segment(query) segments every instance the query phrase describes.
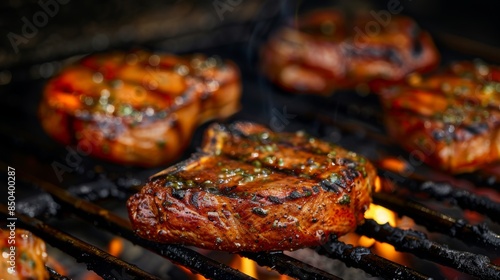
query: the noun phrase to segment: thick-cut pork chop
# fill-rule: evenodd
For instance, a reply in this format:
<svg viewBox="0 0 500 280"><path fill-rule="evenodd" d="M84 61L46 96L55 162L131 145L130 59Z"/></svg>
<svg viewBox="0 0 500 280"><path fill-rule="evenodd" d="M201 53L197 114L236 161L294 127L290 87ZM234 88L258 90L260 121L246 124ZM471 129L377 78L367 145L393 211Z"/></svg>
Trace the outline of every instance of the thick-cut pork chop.
<svg viewBox="0 0 500 280"><path fill-rule="evenodd" d="M303 133L275 133L260 125L249 123L236 123L229 126L214 124L206 132L203 149L189 159L167 169L152 177L139 193L131 197L128 202L129 215L137 234L147 239L160 242L190 245L217 250L234 251L261 251L290 250L322 244L332 234L339 236L351 231L364 220L363 215L371 200L372 186L376 176L374 167L362 157L330 143L310 137Z"/></svg>

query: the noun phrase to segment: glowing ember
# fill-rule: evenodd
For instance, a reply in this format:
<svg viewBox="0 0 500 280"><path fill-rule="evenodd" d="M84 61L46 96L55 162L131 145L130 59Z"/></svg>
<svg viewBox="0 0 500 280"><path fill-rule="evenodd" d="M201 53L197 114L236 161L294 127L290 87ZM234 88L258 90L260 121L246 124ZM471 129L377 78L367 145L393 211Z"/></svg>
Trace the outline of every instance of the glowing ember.
<svg viewBox="0 0 500 280"><path fill-rule="evenodd" d="M203 276L199 274L195 274L193 273L187 268L183 266L179 265L176 265L187 274L189 275L189 278L187 279L198 280L205 280L207 279Z"/></svg>
<svg viewBox="0 0 500 280"><path fill-rule="evenodd" d="M82 279L87 280L100 280L103 278L101 277L94 272L92 271L90 271L86 273L85 274L82 278Z"/></svg>
<svg viewBox="0 0 500 280"><path fill-rule="evenodd" d="M375 241L372 239L362 236L359 241L360 245L367 247L373 245L373 251L379 255L390 260L400 263L404 264L404 257L401 253L397 252L393 246L389 244ZM378 205L371 204L369 209L365 214L365 218L369 218L375 220L379 224L383 224L387 223L394 227L398 226L397 225L397 215L392 211L388 209Z"/></svg>
<svg viewBox="0 0 500 280"><path fill-rule="evenodd" d="M289 277L286 275L280 275L278 279L281 280L286 280L295 279L290 277Z"/></svg>
<svg viewBox="0 0 500 280"><path fill-rule="evenodd" d="M365 236L361 236L355 233L351 233L339 238L340 241L357 246L361 246L371 248L376 254L393 261L404 264L405 260L401 253L397 252L392 245L385 243L378 242L371 238ZM364 216L367 219L373 219L379 224L383 224L387 223L394 227L400 226L396 213L382 206L371 203ZM396 159L388 159L385 163L397 168L403 168L405 167L399 163L404 163ZM380 192L383 188L381 179L377 176L375 183L375 192ZM408 223L412 223L412 221L408 221L404 219L405 227L408 227Z"/></svg>
<svg viewBox="0 0 500 280"><path fill-rule="evenodd" d="M376 223L383 224L388 223L392 226L395 226L396 222L396 214L390 210L381 206L373 204L370 204L369 208L365 213L365 219L372 219L378 222ZM370 247L375 244L375 240L364 236L360 236L356 235L359 240L352 240L356 237L351 236L347 238L340 239L344 242L359 246Z"/></svg>
<svg viewBox="0 0 500 280"><path fill-rule="evenodd" d="M378 162L378 164L381 168L389 170L394 172L401 173L408 171L408 167L406 162L403 160L398 158L392 157L386 157L384 158Z"/></svg>
<svg viewBox="0 0 500 280"><path fill-rule="evenodd" d="M380 192L382 190L382 186L380 177L377 176L375 180L375 192Z"/></svg>
<svg viewBox="0 0 500 280"><path fill-rule="evenodd" d="M52 268L53 269L58 273L61 275L67 275L67 272L65 268L60 262L53 258L49 255L47 258L46 266L47 264L47 266Z"/></svg>
<svg viewBox="0 0 500 280"><path fill-rule="evenodd" d="M382 224L388 223L395 228L396 224L396 214L392 211L384 207L378 205L372 204L371 204L369 208L366 212L365 214L365 218L370 219L377 221L377 223Z"/></svg>
<svg viewBox="0 0 500 280"><path fill-rule="evenodd" d="M112 239L109 244L108 247L109 254L115 256L115 257L119 257L119 256L123 250L123 245L124 247L123 240L120 238L116 237Z"/></svg>
<svg viewBox="0 0 500 280"><path fill-rule="evenodd" d="M237 255L236 254L230 266L241 271L242 272L252 277L257 278L257 264L253 261L247 258L243 258Z"/></svg>

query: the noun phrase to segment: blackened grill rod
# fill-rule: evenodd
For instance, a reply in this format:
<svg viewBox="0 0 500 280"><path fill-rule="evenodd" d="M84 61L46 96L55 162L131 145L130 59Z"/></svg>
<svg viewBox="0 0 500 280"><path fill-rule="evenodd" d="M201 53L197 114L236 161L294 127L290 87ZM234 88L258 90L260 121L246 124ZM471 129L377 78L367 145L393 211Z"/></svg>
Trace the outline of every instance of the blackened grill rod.
<svg viewBox="0 0 500 280"><path fill-rule="evenodd" d="M46 267L47 270L49 274L50 280L71 280L71 279L65 276L63 276L58 273L53 269L49 267Z"/></svg>
<svg viewBox="0 0 500 280"><path fill-rule="evenodd" d="M398 183L398 187L403 187L414 191L426 193L439 200L446 200L455 203L463 209L469 209L488 216L493 221L500 222L500 204L493 201L487 197L477 195L467 190L459 189L447 183L438 183L426 180L422 178L423 179L408 179L407 182L402 183ZM384 176L388 176L391 171L383 171Z"/></svg>
<svg viewBox="0 0 500 280"><path fill-rule="evenodd" d="M78 261L86 263L87 267L94 271L105 279L117 279L110 272L117 271L128 277L133 279L150 280L158 280L160 279L140 269L134 265L128 263L109 254L98 248L84 242L78 239L60 231L44 223L37 219L26 216L18 213L17 215L16 226L23 228L33 233L40 238L51 245L60 249L72 256ZM5 218L9 217L7 206L0 203L0 216Z"/></svg>
<svg viewBox="0 0 500 280"><path fill-rule="evenodd" d="M356 232L363 235L374 238L379 241L388 243L392 245L399 251L411 253L419 257L427 259L450 267L465 273L484 279L500 279L500 267L493 265L488 257L483 255L479 255L468 252L452 250L438 244L427 239L424 233L412 230L404 230L390 226L388 223L381 225L372 219L367 219L364 224L358 227Z"/></svg>
<svg viewBox="0 0 500 280"><path fill-rule="evenodd" d="M372 275L386 279L420 280L425 279L429 280L433 278L424 275L410 268L393 262L372 253L368 248L362 247L355 247L349 244L334 240L332 240L321 246L316 248L316 251L321 255L323 255L343 261L346 265L359 268Z"/></svg>
<svg viewBox="0 0 500 280"><path fill-rule="evenodd" d="M430 230L446 234L450 236L459 238L464 242L488 249L500 250L500 236L489 230L485 224L472 226L462 219L455 219L446 215L430 209L418 203L408 200L403 200L394 196L382 193L375 193L373 196L374 203L381 205L398 213L413 218L415 222L424 226Z"/></svg>
<svg viewBox="0 0 500 280"><path fill-rule="evenodd" d="M341 278L330 274L284 254L279 252L275 253L263 252L265 253L240 253L241 256L246 257L255 261L262 266L266 266L283 274L299 279L329 280L340 280Z"/></svg>
<svg viewBox="0 0 500 280"><path fill-rule="evenodd" d="M70 212L85 220L104 228L132 242L158 254L170 260L205 276L214 279L255 279L247 275L224 264L217 262L198 253L182 246L167 244L161 244L143 239L135 235L132 230L129 222L105 209L85 200L73 196L66 191L52 184L39 179L28 174L18 172L18 180L25 180L30 182L52 195L55 201Z"/></svg>

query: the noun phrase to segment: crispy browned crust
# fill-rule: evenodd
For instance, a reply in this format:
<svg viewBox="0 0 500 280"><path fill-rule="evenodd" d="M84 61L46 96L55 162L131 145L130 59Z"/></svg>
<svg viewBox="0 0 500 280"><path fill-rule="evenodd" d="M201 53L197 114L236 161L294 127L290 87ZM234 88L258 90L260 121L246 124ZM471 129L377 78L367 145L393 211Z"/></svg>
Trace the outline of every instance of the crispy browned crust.
<svg viewBox="0 0 500 280"><path fill-rule="evenodd" d="M2 280L22 280L31 279L44 280L50 278L45 266L47 259L46 247L45 242L28 231L20 229L15 230L15 238L10 239L10 231L6 230L0 229L0 250L2 253L0 267L0 275ZM15 247L15 256L14 260L15 264L15 272L10 270L10 247ZM12 243L14 239L16 243Z"/></svg>
<svg viewBox="0 0 500 280"><path fill-rule="evenodd" d="M339 236L351 231L364 220L363 215L371 200L372 186L376 176L374 167L360 156L329 143L308 136L303 133L275 133L262 126L250 123L236 123L228 127L216 124L207 129L203 150L189 159L167 169L152 177L139 193L131 197L127 204L130 218L136 233L144 238L160 242L192 245L213 250L238 251L263 251L290 250L322 244L331 234Z"/></svg>
<svg viewBox="0 0 500 280"><path fill-rule="evenodd" d="M446 71L425 77L414 76L408 85L391 87L381 90L380 94L385 110L386 127L390 135L400 143L416 157L422 159L430 165L454 173L460 173L474 171L489 163L500 160L500 90L498 86L500 79L500 72L498 68L481 63L460 62L452 64Z"/></svg>
<svg viewBox="0 0 500 280"><path fill-rule="evenodd" d="M240 109L239 101L241 90L239 71L232 62L223 62L216 58L199 55L185 57L163 54L155 54L143 51L120 52L92 55L73 65L68 67L47 83L39 110L40 120L45 131L56 140L66 145L75 145L84 153L115 162L143 166L154 166L170 162L178 158L189 143L194 129L200 124L213 118L226 118Z"/></svg>
<svg viewBox="0 0 500 280"><path fill-rule="evenodd" d="M344 17L339 11L315 11L300 17L295 25L283 27L274 34L262 49L262 71L270 80L289 91L303 93L331 94L337 89L353 88L359 85L368 85L375 87L402 80L406 75L412 72L423 72L433 69L439 62L439 54L429 34L420 30L419 26L412 20L406 17L392 15L390 19L385 25L377 23L371 16L361 16L356 18L353 24L348 26ZM378 32L374 32L373 22L379 26Z"/></svg>

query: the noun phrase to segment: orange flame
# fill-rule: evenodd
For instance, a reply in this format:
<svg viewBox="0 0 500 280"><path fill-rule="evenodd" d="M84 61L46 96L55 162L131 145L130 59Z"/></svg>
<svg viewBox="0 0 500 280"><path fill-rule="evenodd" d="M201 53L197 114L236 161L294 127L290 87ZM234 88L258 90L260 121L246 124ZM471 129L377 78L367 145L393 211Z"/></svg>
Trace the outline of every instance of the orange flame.
<svg viewBox="0 0 500 280"><path fill-rule="evenodd" d="M361 236L355 233L350 233L338 239L344 242L356 246L370 247L376 254L393 261L400 263L405 264L405 259L402 253L397 252L392 245L385 243L378 242L374 239L365 236ZM382 206L371 203L364 216L367 219L373 219L379 224L390 223L388 224L394 227L399 226L401 220L403 226L407 228L414 225L412 220L404 219L398 220L396 213ZM378 176L375 181L375 193L380 191L386 186L382 186L382 181ZM391 164L400 162L396 160L394 161L387 161Z"/></svg>
<svg viewBox="0 0 500 280"><path fill-rule="evenodd" d="M87 280L99 280L103 279L102 277L98 275L95 272L91 271L87 271L89 272L85 273L83 277L82 278L82 279Z"/></svg>
<svg viewBox="0 0 500 280"><path fill-rule="evenodd" d="M384 207L379 205L371 204L369 208L366 212L365 214L365 218L370 219L377 221L377 223L382 224L389 223L392 227L396 226L396 214L392 211Z"/></svg>
<svg viewBox="0 0 500 280"><path fill-rule="evenodd" d="M377 192L380 192L382 189L382 185L381 180L379 176L377 176L375 180L374 186L375 184L375 190L373 191Z"/></svg>
<svg viewBox="0 0 500 280"><path fill-rule="evenodd" d="M392 226L395 227L397 223L397 218L396 214L392 211L384 207L375 204L371 204L369 210L365 214L365 218L369 218L375 220L378 224L383 224L387 223ZM362 238L371 239L371 240L364 241L360 240L360 244L363 246L369 245L373 245L376 252L383 257L395 261L401 261L400 253L398 253L392 245L385 243L377 242L372 239L363 236ZM363 242L369 243L364 245Z"/></svg>
<svg viewBox="0 0 500 280"><path fill-rule="evenodd" d="M122 239L118 237L115 237L109 242L108 247L108 251L110 255L117 257L119 257L123 250L124 244ZM94 272L92 271L87 271L82 278L82 279L87 280L99 280L103 278L101 277Z"/></svg>
<svg viewBox="0 0 500 280"><path fill-rule="evenodd" d="M183 266L179 265L176 265L187 274L189 275L189 279L196 280L207 280L204 276L200 274L196 274L192 272L187 268Z"/></svg>
<svg viewBox="0 0 500 280"><path fill-rule="evenodd" d="M55 270L55 271L61 275L66 275L67 273L65 267L59 262L55 259L50 256L48 256L46 261L46 265L50 267Z"/></svg>
<svg viewBox="0 0 500 280"><path fill-rule="evenodd" d="M382 224L388 223L392 226L396 226L396 214L390 210L378 205L374 204L370 204L370 205L364 216L367 219L374 219L377 223ZM342 237L338 240L357 246L369 247L373 246L376 242L373 238L368 237L359 235L354 233L351 233Z"/></svg>
<svg viewBox="0 0 500 280"><path fill-rule="evenodd" d="M240 257L239 255L235 255L235 256L230 266L241 271L241 272L246 274L252 277L257 278L257 265L254 261L247 258Z"/></svg>
<svg viewBox="0 0 500 280"><path fill-rule="evenodd" d="M370 204L369 208L365 213L365 219L374 219L377 223L382 224L388 223L392 226L396 226L396 214L390 210L384 207L374 204ZM375 244L375 240L364 236L361 236L357 242L360 246L369 247Z"/></svg>
<svg viewBox="0 0 500 280"><path fill-rule="evenodd" d="M403 173L408 170L407 169L408 167L406 162L400 159L393 157L385 157L385 158L379 161L378 163L382 168L395 172L399 173Z"/></svg>
<svg viewBox="0 0 500 280"><path fill-rule="evenodd" d="M119 257L119 256L123 250L124 245L122 239L118 237L114 237L110 242L108 246L108 251L110 255L117 257Z"/></svg>
<svg viewBox="0 0 500 280"><path fill-rule="evenodd" d="M365 236L361 236L355 233L349 233L345 235L338 238L340 241L356 246L371 247L375 242L375 240L371 238ZM376 217L377 210L376 210L379 206L374 204L370 204L369 207L365 213L365 218L370 218L375 220L380 223ZM374 183L374 187L375 187L374 191L377 192L381 191L382 185L381 179L377 176Z"/></svg>
<svg viewBox="0 0 500 280"><path fill-rule="evenodd" d="M293 278L292 278L286 275L280 275L278 279L281 280L286 280L295 279Z"/></svg>
<svg viewBox="0 0 500 280"><path fill-rule="evenodd" d="M390 244L378 242L373 239L364 236L360 236L359 245L367 247L373 246L374 251L383 257L396 262L405 263L403 255L395 250L394 246L390 245ZM371 203L369 208L365 213L365 218L374 220L379 224L385 224L387 223L393 227L399 226L398 218L396 213L382 206ZM393 158L387 158L382 161L382 166L383 165L390 169L400 172L404 172L406 169L406 164L401 160ZM375 191L380 192L383 188L381 179L377 176L375 183ZM402 220L405 227L411 227L411 221L406 219Z"/></svg>

